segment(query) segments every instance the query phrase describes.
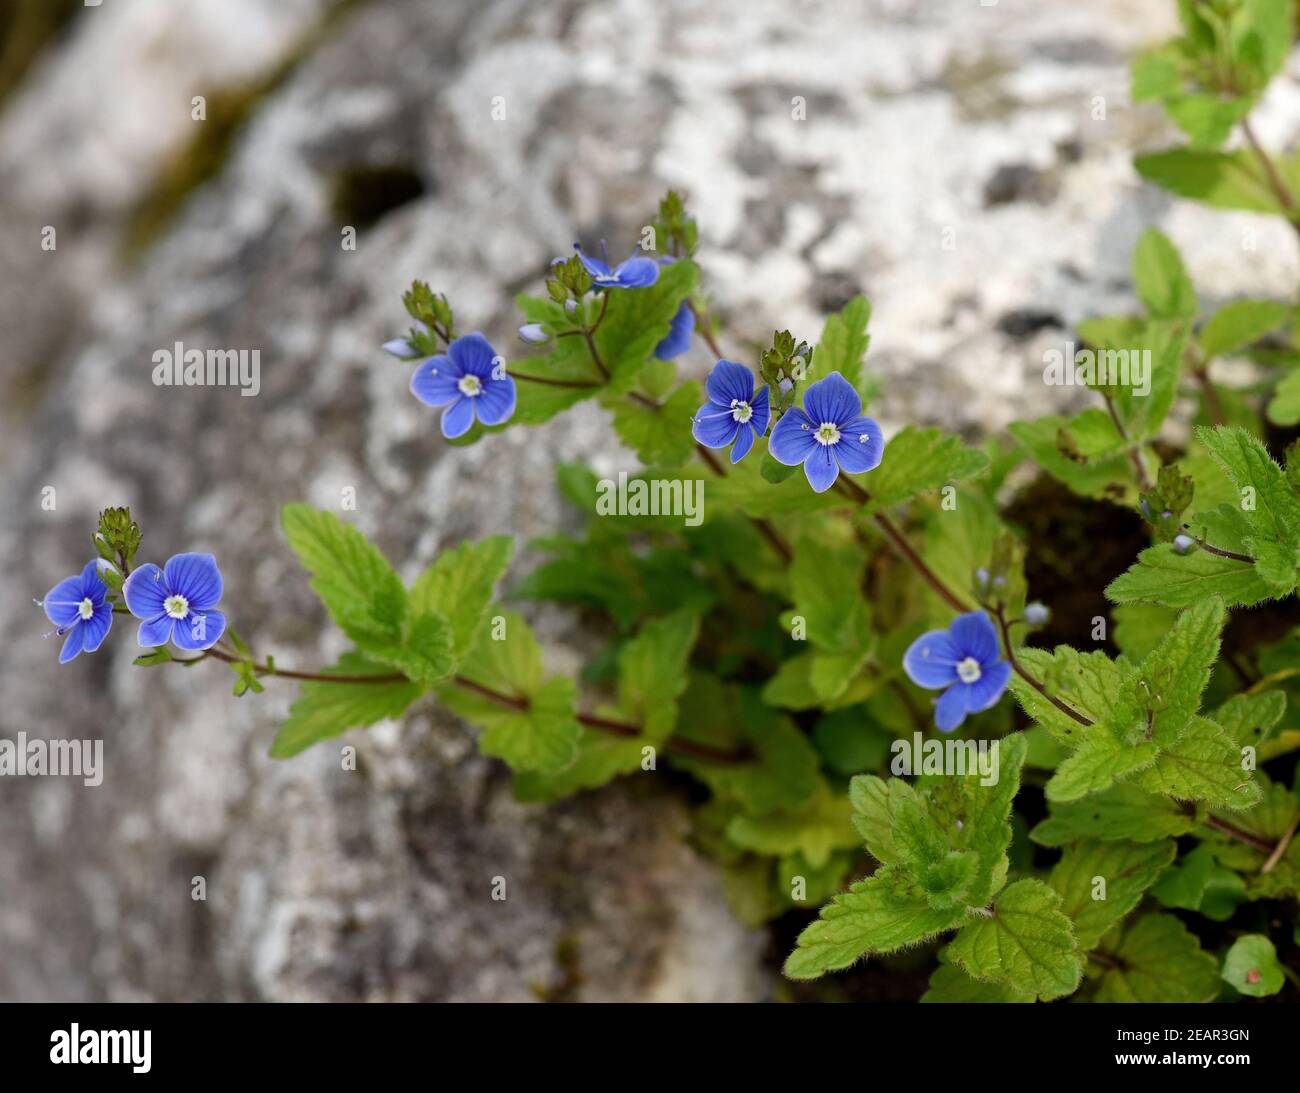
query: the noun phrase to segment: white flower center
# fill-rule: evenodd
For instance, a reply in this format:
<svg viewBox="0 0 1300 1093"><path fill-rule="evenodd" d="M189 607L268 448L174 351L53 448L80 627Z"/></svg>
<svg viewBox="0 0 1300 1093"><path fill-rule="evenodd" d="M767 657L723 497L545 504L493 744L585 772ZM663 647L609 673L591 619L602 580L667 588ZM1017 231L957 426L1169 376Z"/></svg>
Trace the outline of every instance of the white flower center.
<svg viewBox="0 0 1300 1093"><path fill-rule="evenodd" d="M457 385L461 393L469 397L475 397L481 394L482 388L482 384L478 377L472 374L467 374L460 378Z"/></svg>
<svg viewBox="0 0 1300 1093"><path fill-rule="evenodd" d="M752 406L747 402L739 400L733 399L731 405L733 419L739 423L746 423L752 418L753 412Z"/></svg>
<svg viewBox="0 0 1300 1093"><path fill-rule="evenodd" d="M165 613L172 618L183 619L189 614L189 601L183 596L178 594L167 597L164 602Z"/></svg>
<svg viewBox="0 0 1300 1093"><path fill-rule="evenodd" d="M962 682L969 684L976 682L981 678L982 672L979 662L973 657L967 657L956 664L956 671L959 678Z"/></svg>
<svg viewBox="0 0 1300 1093"><path fill-rule="evenodd" d="M94 610L94 605L92 600L88 596L82 600L78 606L78 613L81 619L88 620L92 617Z"/></svg>
<svg viewBox="0 0 1300 1093"><path fill-rule="evenodd" d="M829 446L838 443L841 437L840 431L837 425L831 422L824 422L817 429L814 434L815 439L824 446Z"/></svg>

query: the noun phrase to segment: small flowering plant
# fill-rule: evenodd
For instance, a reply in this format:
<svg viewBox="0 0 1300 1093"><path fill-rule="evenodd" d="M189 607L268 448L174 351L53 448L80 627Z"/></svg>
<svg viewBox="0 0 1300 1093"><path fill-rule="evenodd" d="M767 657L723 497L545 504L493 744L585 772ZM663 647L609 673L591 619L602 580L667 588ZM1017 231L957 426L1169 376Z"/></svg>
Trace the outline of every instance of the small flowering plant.
<svg viewBox="0 0 1300 1093"><path fill-rule="evenodd" d="M94 540L101 559L56 585L42 603L65 640L61 661L102 648L116 613L136 617L137 665L225 663L243 695L279 678L300 689L269 750L283 760L433 700L475 727L479 749L509 766L517 798L538 805L670 768L696 781L693 842L719 869L738 916L754 925L798 917L803 928L783 967L793 985L922 946L899 970L921 1001L1207 1001L1296 990L1298 955L1290 921L1300 895L1299 700L1300 445L1279 454L1247 391L1221 391L1204 367L1217 354L1268 348L1294 376L1294 352L1261 339L1298 321L1293 306L1219 312L1198 329L1195 292L1170 241L1144 235L1133 270L1144 313L1087 322L1084 342L1151 353L1148 394L1097 383L1089 410L1024 423L976 448L934 426L864 414L881 385L866 365L871 307L858 296L827 317L812 343L781 329L753 353L722 327L699 280L697 227L679 194L669 194L642 235L647 250L615 265L579 252L546 268L542 293L517 298L522 321L508 361L482 333L458 334L452 303L419 281L403 297L412 326L381 348L410 366L413 398L442 410L441 434L456 446L490 442L500 429L546 425L582 401L603 409L630 459L619 480L659 499L653 507L612 511L598 503L612 483L580 463L558 471L577 529L530 545L543 555L503 592L516 544L504 535L448 547L410 581L340 515L294 503L281 512L284 535L349 648L333 666L301 670L256 653L225 623L223 577L212 554L177 553L162 566L135 563L142 534L126 510L106 510ZM579 676L553 674L526 617L507 603L560 603L588 621L593 651ZM1054 582L1052 565L1068 547L1063 521L1088 517L1079 568L1110 548L1113 566L1088 588ZM1255 632L1230 614L1253 607L1272 621ZM1179 414L1193 426L1178 445L1161 433ZM1044 489L1058 500L1045 530L1036 529Z"/></svg>

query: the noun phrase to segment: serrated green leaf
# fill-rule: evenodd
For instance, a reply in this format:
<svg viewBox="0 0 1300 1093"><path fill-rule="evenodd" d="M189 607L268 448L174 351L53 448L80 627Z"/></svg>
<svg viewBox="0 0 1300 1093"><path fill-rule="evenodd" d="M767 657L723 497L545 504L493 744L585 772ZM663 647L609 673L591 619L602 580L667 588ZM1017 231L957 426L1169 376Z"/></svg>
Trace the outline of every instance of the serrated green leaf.
<svg viewBox="0 0 1300 1093"><path fill-rule="evenodd" d="M445 683L437 689L438 698L449 708L484 731L478 742L483 753L503 759L516 771L553 772L565 767L575 756L582 731L575 718L576 688L571 680L561 677L544 680L541 646L521 615L497 609L504 622L499 641L494 635L494 628L480 629L458 676L471 684ZM507 700L494 699L471 685L489 689Z"/></svg>
<svg viewBox="0 0 1300 1093"><path fill-rule="evenodd" d="M1049 884L1062 898L1062 909L1072 921L1079 946L1084 951L1094 948L1105 934L1136 907L1145 893L1174 859L1177 845L1171 840L1142 843L1088 840L1069 847L1050 873Z"/></svg>
<svg viewBox="0 0 1300 1093"><path fill-rule="evenodd" d="M1290 426L1300 423L1300 367L1285 374L1278 384L1267 408L1267 419L1275 425Z"/></svg>
<svg viewBox="0 0 1300 1093"><path fill-rule="evenodd" d="M1104 594L1115 603L1149 602L1177 608L1191 606L1209 596L1220 596L1228 607L1258 604L1273 597L1273 593L1252 565L1199 550L1183 555L1178 554L1171 544L1159 544L1141 551L1134 565L1107 586Z"/></svg>
<svg viewBox="0 0 1300 1093"><path fill-rule="evenodd" d="M1034 995L1017 990L1009 984L985 982L972 978L959 968L950 964L940 964L929 980L929 988L918 1001L925 1003L1031 1003L1035 1001Z"/></svg>
<svg viewBox="0 0 1300 1093"><path fill-rule="evenodd" d="M1031 829L1030 838L1043 846L1062 846L1076 839L1087 838L1147 842L1188 833L1197 825L1197 816L1173 799L1148 792L1132 784L1120 783L1109 789L1075 802L1053 804L1050 816Z"/></svg>
<svg viewBox="0 0 1300 1093"><path fill-rule="evenodd" d="M399 717L423 690L418 684L403 680L377 683L340 683L308 681L302 683L299 697L293 704L288 718L280 728L270 751L271 757L280 759L292 757L321 740L335 737L353 728L367 727L380 721ZM359 652L354 651L344 655L327 674L388 676L391 670L368 659Z"/></svg>
<svg viewBox="0 0 1300 1093"><path fill-rule="evenodd" d="M833 794L824 787L799 809L757 816L742 814L735 817L727 827L727 834L733 843L745 849L773 856L798 852L815 870L825 867L834 851L858 847L858 836L849 820L850 808L845 798Z"/></svg>
<svg viewBox="0 0 1300 1093"><path fill-rule="evenodd" d="M827 318L811 364L802 380L797 385L797 403L802 407L802 394L811 384L837 370L861 394L866 395L862 364L870 343L870 336L867 331L871 315L871 305L864 296L856 296L846 304L841 311Z"/></svg>
<svg viewBox="0 0 1300 1093"><path fill-rule="evenodd" d="M995 900L992 917L976 919L963 927L946 950L955 964L977 979L1009 984L1047 1000L1070 994L1077 988L1081 977L1080 955L1069 918L1062 912L1060 896L1043 882L1027 879L1011 884Z"/></svg>
<svg viewBox="0 0 1300 1093"><path fill-rule="evenodd" d="M1247 746L1256 747L1270 736L1270 731L1278 724L1286 710L1287 702L1286 692L1279 690L1269 690L1254 694L1240 694L1232 697L1215 711L1212 718L1224 731L1238 749Z"/></svg>
<svg viewBox="0 0 1300 1093"><path fill-rule="evenodd" d="M1012 436L1044 470L1082 496L1103 497L1110 495L1114 483L1122 483L1131 478L1132 470L1124 450L1124 442L1105 410L1089 409L1072 418L1054 416L1013 423L1007 428ZM1071 459L1061 450L1062 431L1071 439L1076 457Z"/></svg>
<svg viewBox="0 0 1300 1093"><path fill-rule="evenodd" d="M955 909L937 910L929 906L922 892L895 866L882 866L875 874L853 885L822 908L818 919L803 930L784 967L784 974L791 979L811 979L830 971L848 967L869 953L888 953L918 943L963 922L964 912Z"/></svg>
<svg viewBox="0 0 1300 1093"><path fill-rule="evenodd" d="M410 591L409 600L412 615L431 613L444 617L452 628L454 654L457 660L463 659L473 645L498 582L510 564L514 548L513 540L506 536L495 536L476 542L467 542L454 549L445 551L419 577Z"/></svg>
<svg viewBox="0 0 1300 1093"><path fill-rule="evenodd" d="M282 509L282 521L289 543L306 569L313 575L312 586L337 624L359 646L401 646L407 610L407 594L401 580L381 553L355 528L343 523L335 514L302 504L289 504Z"/></svg>
<svg viewBox="0 0 1300 1093"><path fill-rule="evenodd" d="M1199 708L1201 695L1209 681L1211 670L1218 657L1220 638L1226 619L1226 611L1219 597L1210 596L1181 613L1170 630L1141 664L1133 683L1136 700L1139 704L1149 703L1148 738L1165 749L1177 741Z"/></svg>
<svg viewBox="0 0 1300 1093"><path fill-rule="evenodd" d="M1291 569L1295 569L1295 551L1300 542L1300 499L1290 485L1283 470L1274 462L1261 442L1242 429L1221 426L1214 429L1199 427L1196 434L1240 491L1251 487L1255 493L1253 507L1247 508L1243 503L1243 514L1253 529L1255 538L1276 542L1289 550Z"/></svg>
<svg viewBox="0 0 1300 1093"><path fill-rule="evenodd" d="M1260 800L1260 792L1249 771L1243 770L1240 753L1226 733L1215 723L1204 717L1194 717L1181 738L1160 752L1154 763L1137 774L1133 782L1149 792L1165 794L1183 800L1204 801L1211 805L1242 809L1249 808Z"/></svg>
<svg viewBox="0 0 1300 1093"><path fill-rule="evenodd" d="M1045 788L1045 795L1052 803L1066 803L1106 789L1119 780L1131 777L1154 763L1160 753L1157 745L1150 740L1127 745L1102 727L1095 725L1083 733L1080 746L1059 765Z"/></svg>
<svg viewBox="0 0 1300 1093"><path fill-rule="evenodd" d="M1159 913L1146 915L1107 936L1099 948L1105 962L1097 961L1102 970L1095 996L1096 1002L1207 1002L1215 999L1219 989L1217 961L1201 949L1197 939L1175 916Z"/></svg>
<svg viewBox="0 0 1300 1093"><path fill-rule="evenodd" d="M692 380L682 384L663 404L651 406L626 397L610 396L601 401L613 412L613 426L621 441L634 451L641 462L648 466L674 467L688 461L696 449L692 431L692 418L705 400L700 382Z"/></svg>
<svg viewBox="0 0 1300 1093"><path fill-rule="evenodd" d="M661 267L657 281L649 287L632 290L605 290L609 300L605 315L594 336L601 358L611 375L609 386L613 392L625 392L635 384L643 367L660 341L668 335L673 318L697 285L698 269L693 262L683 259ZM574 337L563 340L582 343L583 339ZM691 412L700 406L697 401Z"/></svg>
<svg viewBox="0 0 1300 1093"><path fill-rule="evenodd" d="M618 658L619 668L618 691L620 710L633 722L640 725L648 743L660 743L671 735L677 720L677 698L685 689L687 678L686 665L699 632L699 616L692 612L680 611L663 618L648 621L638 634L625 645Z"/></svg>
<svg viewBox="0 0 1300 1093"><path fill-rule="evenodd" d="M937 490L950 483L971 478L985 471L989 465L988 456L980 450L966 447L961 440L938 429L907 426L888 441L880 466L864 480L871 497L865 509L872 512L891 507L924 493Z"/></svg>
<svg viewBox="0 0 1300 1093"><path fill-rule="evenodd" d="M893 840L894 817L907 801L914 803L918 800L916 792L909 783L897 778L885 780L873 775L858 775L850 781L849 798L852 809L851 821L872 855L883 864L899 864L900 857Z"/></svg>

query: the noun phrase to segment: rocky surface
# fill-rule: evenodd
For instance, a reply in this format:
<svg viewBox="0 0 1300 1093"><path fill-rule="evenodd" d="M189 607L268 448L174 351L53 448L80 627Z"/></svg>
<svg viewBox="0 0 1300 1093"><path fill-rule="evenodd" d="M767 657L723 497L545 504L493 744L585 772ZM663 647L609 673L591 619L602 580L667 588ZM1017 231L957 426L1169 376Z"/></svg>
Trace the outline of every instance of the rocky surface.
<svg viewBox="0 0 1300 1093"><path fill-rule="evenodd" d="M0 733L104 737L108 775L97 789L65 779L4 779L0 793L0 999L761 999L774 989L763 935L735 924L711 868L684 843L685 805L672 789L633 780L546 810L514 804L502 767L476 757L470 729L422 702L402 722L351 735L361 765L346 773L333 745L278 764L265 751L292 696L284 689L235 702L222 671L132 668L132 628L119 624L104 651L60 669L33 598L82 563L96 510L128 502L146 527L146 557L199 548L218 555L238 629L284 663L323 663L341 649L277 531L277 506L297 498L332 507L353 486L359 523L411 577L440 549L467 536L507 532L526 540L567 520L552 481L556 461L587 457L607 471L631 465L592 408L464 450L448 449L406 389L407 371L374 348L404 326L397 296L414 275L450 292L464 324L513 345L510 298L576 237L630 242L665 186L686 189L704 228L703 268L735 351L781 324L812 338L825 312L862 289L875 303L873 359L885 382L878 412L887 427L918 418L978 432L1069 405L1073 395L1041 385L1042 353L1084 315L1129 305L1128 254L1141 227L1158 221L1179 241L1206 296L1287 289L1297 275L1293 239L1259 219L1202 213L1140 187L1128 164L1134 148L1161 144L1163 123L1126 103L1126 54L1169 31L1172 6L1141 0L963 0L600 2L593 0L372 0L311 37L327 9L323 0L194 0L183 19L157 0L118 0L83 13L0 114L5 426L0 624L7 635ZM191 97L262 79L288 56L298 63L266 88L217 171L134 260L122 257L133 214L192 136ZM151 355L172 344L261 350L261 392L153 386ZM356 251L342 249L339 179L364 166L400 167L408 199L361 229ZM1288 82L1267 102L1259 126L1270 143L1291 139L1298 91ZM550 611L536 617L558 669L575 662L571 620ZM1236 241L1246 227L1259 229L1259 251L1243 265ZM58 227L57 251L39 249L42 226ZM506 877L507 899L491 900L493 877ZM207 900L191 899L193 877L206 878Z"/></svg>

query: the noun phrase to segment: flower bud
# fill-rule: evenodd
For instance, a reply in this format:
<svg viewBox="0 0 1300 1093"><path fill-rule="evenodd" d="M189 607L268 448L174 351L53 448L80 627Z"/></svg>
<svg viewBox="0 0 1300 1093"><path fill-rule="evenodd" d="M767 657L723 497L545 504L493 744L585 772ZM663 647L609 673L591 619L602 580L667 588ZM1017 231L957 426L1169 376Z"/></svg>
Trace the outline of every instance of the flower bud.
<svg viewBox="0 0 1300 1093"><path fill-rule="evenodd" d="M550 337L540 323L531 323L520 326L518 333L519 338L526 343L532 345L543 345L549 341Z"/></svg>
<svg viewBox="0 0 1300 1093"><path fill-rule="evenodd" d="M1173 541L1173 547L1176 552L1181 555L1185 555L1189 553L1194 544L1194 540L1186 534L1178 534Z"/></svg>
<svg viewBox="0 0 1300 1093"><path fill-rule="evenodd" d="M1044 626L1050 618L1050 610L1041 602L1035 601L1026 605L1024 612L1025 622L1031 626Z"/></svg>

